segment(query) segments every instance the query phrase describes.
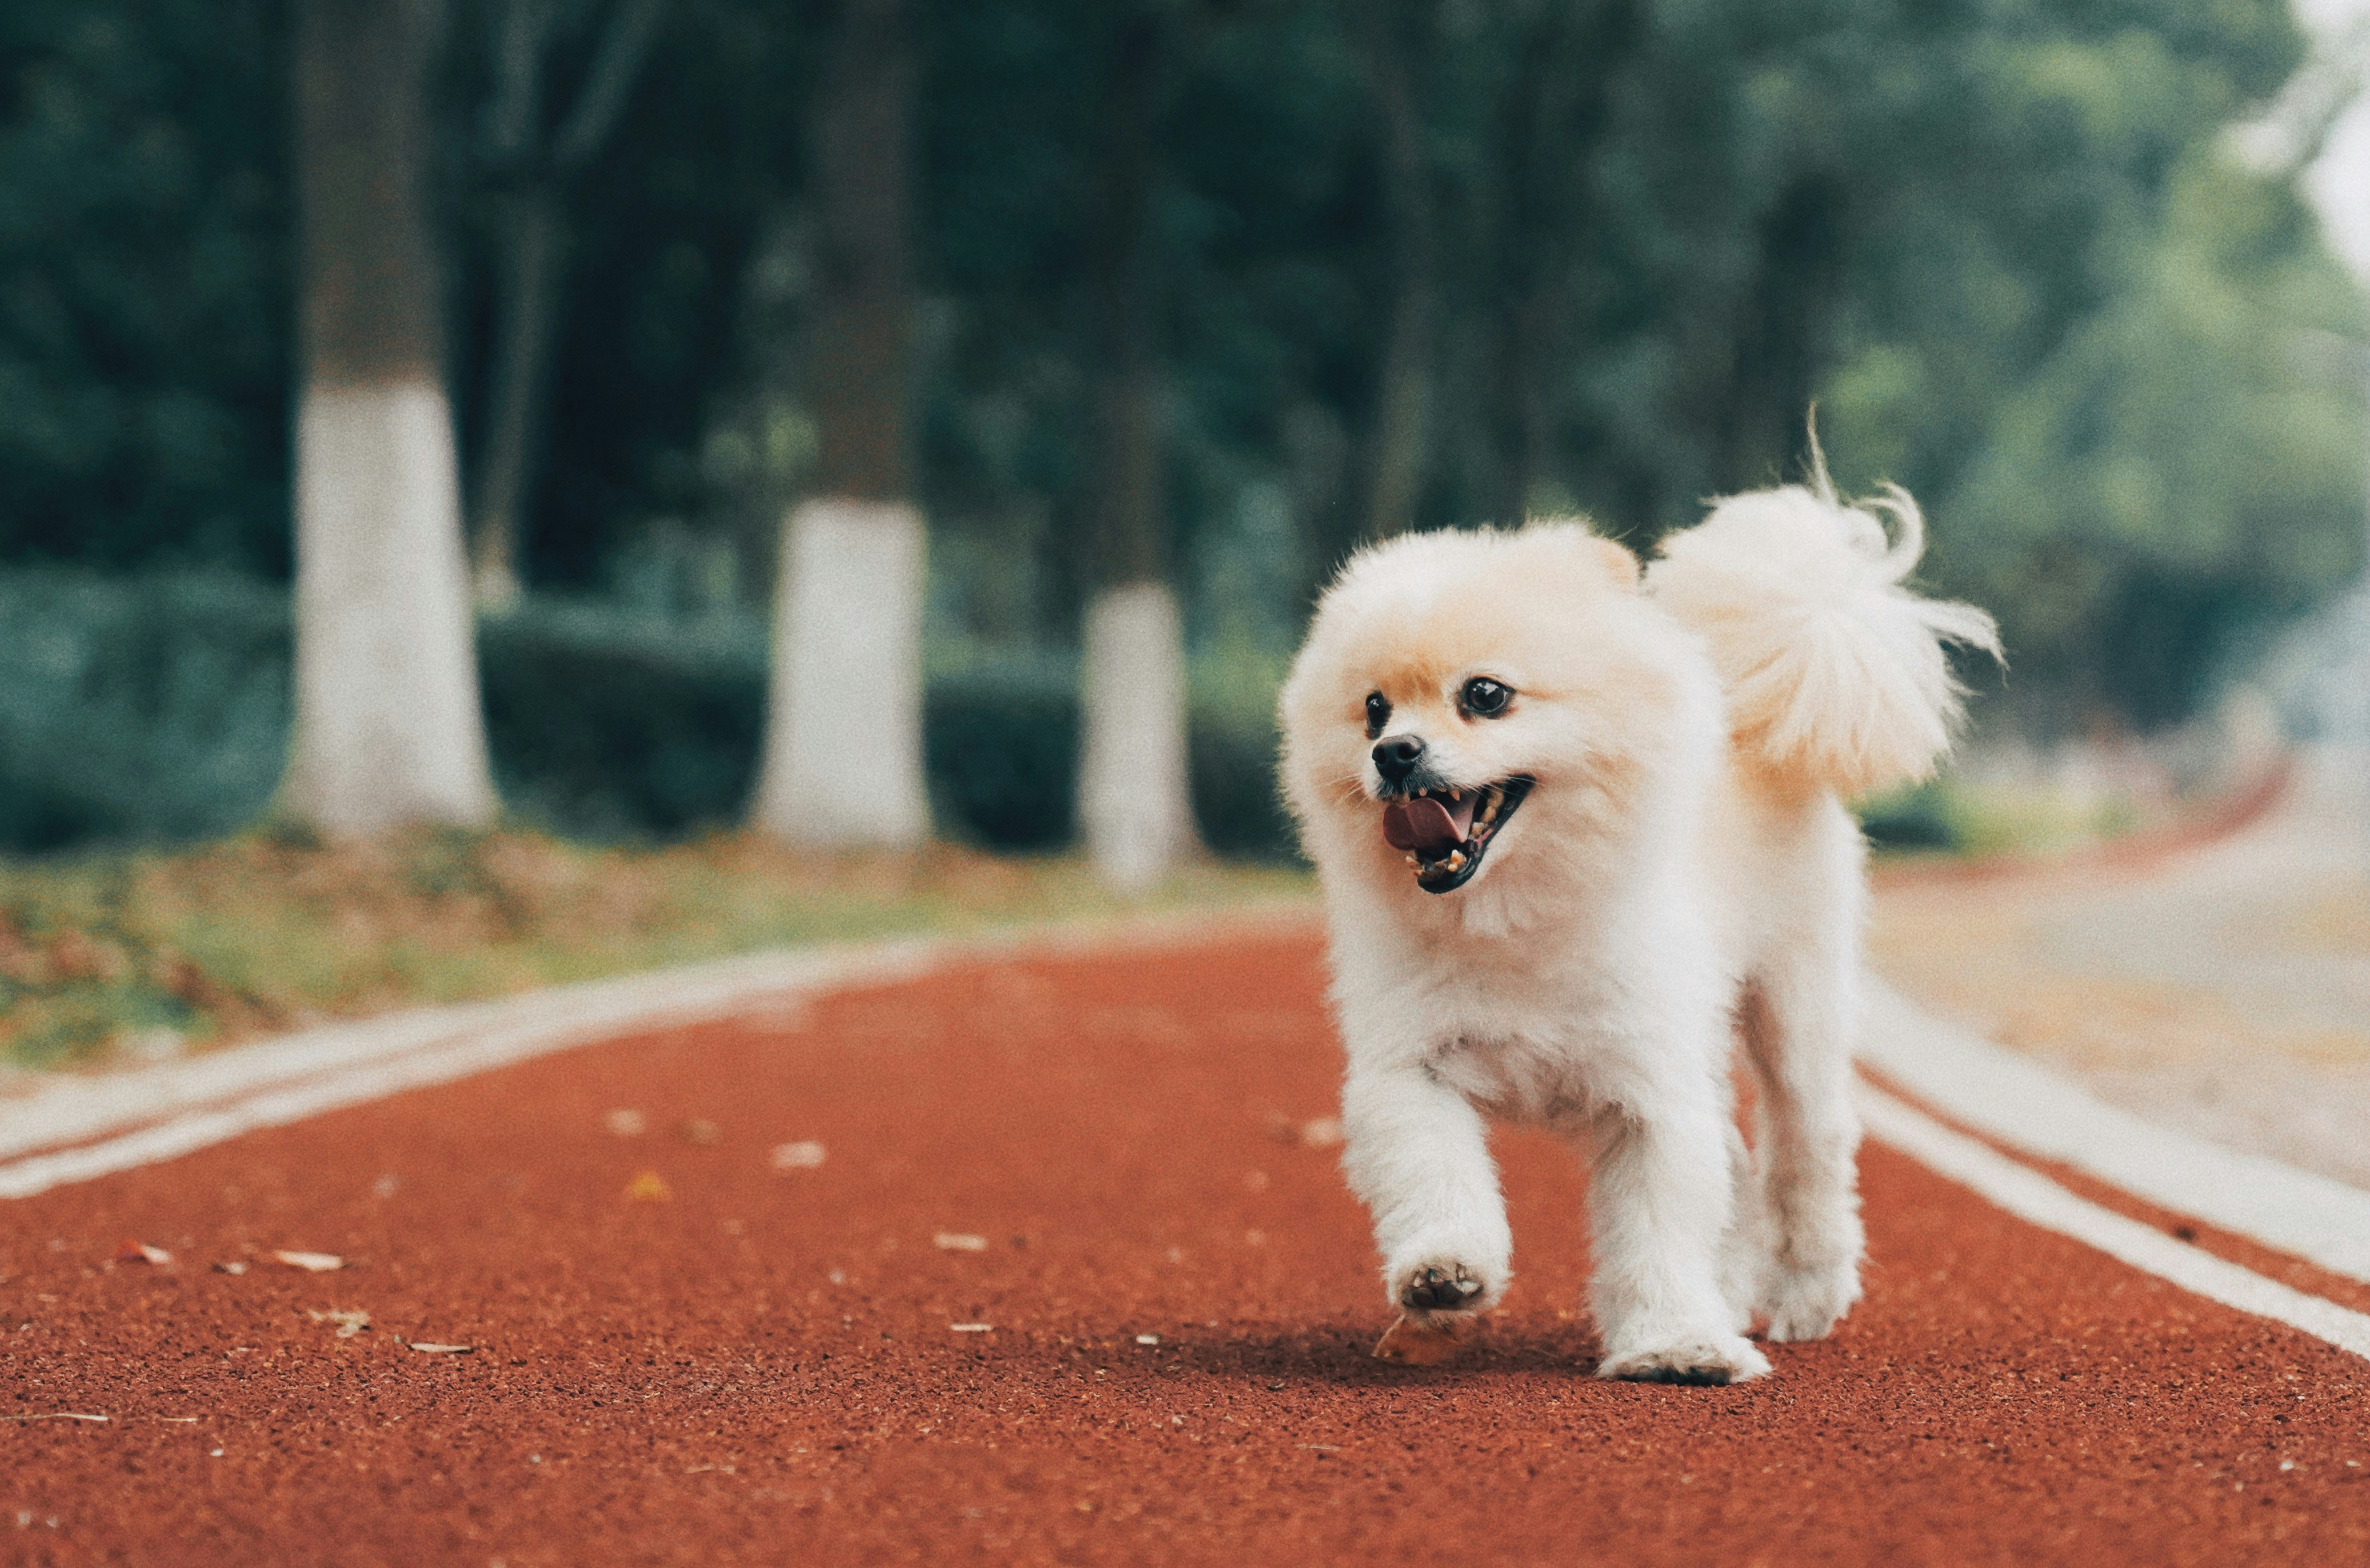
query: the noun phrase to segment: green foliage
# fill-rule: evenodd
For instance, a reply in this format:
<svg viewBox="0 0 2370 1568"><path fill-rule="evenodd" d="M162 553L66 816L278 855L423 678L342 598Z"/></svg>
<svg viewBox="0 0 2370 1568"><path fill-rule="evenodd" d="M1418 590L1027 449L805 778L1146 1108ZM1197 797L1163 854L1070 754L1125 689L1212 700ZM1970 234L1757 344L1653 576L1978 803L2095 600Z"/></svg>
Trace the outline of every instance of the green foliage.
<svg viewBox="0 0 2370 1568"><path fill-rule="evenodd" d="M512 811L568 832L601 839L674 836L736 818L755 776L767 670L762 628L742 618L685 623L628 614L597 604L528 600L512 614L480 622L478 642L488 736L502 799Z"/></svg>
<svg viewBox="0 0 2370 1568"><path fill-rule="evenodd" d="M43 854L91 842L179 842L230 834L265 815L285 758L291 626L285 592L247 580L174 574L121 580L54 568L0 572L0 849ZM530 599L514 613L480 623L481 688L498 783L520 819L601 841L676 840L737 822L755 777L766 680L765 628L754 617L722 615L691 621L624 612L598 602ZM927 778L943 835L995 849L1054 849L1071 841L1079 719L1075 660L1009 652L972 656L933 671L925 699ZM1196 668L1191 744L1195 795L1208 843L1223 851L1273 857L1291 843L1275 795L1271 665L1221 657Z"/></svg>
<svg viewBox="0 0 2370 1568"><path fill-rule="evenodd" d="M2017 857L2043 858L2133 832L2145 819L2138 803L2122 793L2062 793L2033 785L1977 785L1948 777L1890 790L1859 803L1858 814L1868 840L1878 852L1912 856L1941 852L1968 858Z"/></svg>
<svg viewBox="0 0 2370 1568"><path fill-rule="evenodd" d="M1702 497L1792 472L1811 401L1847 485L1900 479L1928 505L1933 581L2003 615L2021 704L2066 722L2168 723L2194 706L2235 637L2328 593L2357 568L2364 502L2363 307L2286 181L2246 172L2225 148L2297 63L2301 39L2282 0L1266 0L1181 6L1158 98L1156 201L1174 557L1197 650L1243 643L1271 663L1294 634L1314 584L1360 532L1390 328L1411 264L1394 201L1372 40L1394 40L1407 76L1432 226L1420 521L1469 525L1526 504L1583 507L1639 545L1693 517ZM0 9L0 560L285 573L289 306L283 9L255 0L84 0ZM572 195L573 249L526 573L541 588L606 591L654 536L698 537L735 559L743 600L770 580L769 536L810 461L815 388L797 373L820 258L804 196L808 104L828 39L823 12L740 0L678 0L601 167ZM920 8L921 471L940 560L936 632L1064 656L1081 597L1093 357L1083 259L1116 6L1078 0L931 0ZM614 690L565 682L612 640L541 609L489 637L489 697L527 810L611 829L671 832L724 811L753 746L754 663L624 652ZM480 420L500 182L481 154L496 7L454 7L441 120L454 266L452 362L466 456ZM1047 760L1066 754L1051 695L942 693L934 710L996 778L994 808L943 797L953 818L1039 843L1067 817ZM8 825L18 840L134 829L97 775L85 752L53 760L11 751L11 800L52 799L52 826ZM622 748L616 796L569 786L600 744ZM658 690L697 693L643 741L632 718ZM208 800L269 789L260 750ZM1203 795L1248 775L1248 754L1204 768ZM81 720L9 719L63 746ZM1259 817L1248 803L1221 813L1214 842ZM555 93L581 75L583 49L555 61ZM136 828L224 819L224 802ZM1238 715L1196 732L1249 737Z"/></svg>
<svg viewBox="0 0 2370 1568"><path fill-rule="evenodd" d="M1080 728L1076 670L1069 661L1007 659L932 676L926 698L926 768L939 822L961 825L976 843L1013 848L1040 849L1065 845L1073 835Z"/></svg>
<svg viewBox="0 0 2370 1568"><path fill-rule="evenodd" d="M2174 180L2162 245L2134 259L2131 283L2077 329L2031 381L2004 399L1990 434L1950 499L1952 581L1996 608L2022 663L2072 677L2092 710L2123 712L2146 726L2182 719L2202 698L2226 638L2254 617L2299 608L2360 570L2369 406L2339 346L2360 336L2361 305L2351 285L2323 256L2292 193L2203 157Z"/></svg>
<svg viewBox="0 0 2370 1568"><path fill-rule="evenodd" d="M281 7L254 0L81 0L0 7L0 557L117 565L176 563L271 572L288 560L285 479L289 334Z"/></svg>
<svg viewBox="0 0 2370 1568"><path fill-rule="evenodd" d="M119 581L58 568L0 573L0 845L22 850L46 851L94 839L187 838L220 833L251 819L266 803L283 765L288 708L288 608L284 593L248 581L221 576L155 576Z"/></svg>

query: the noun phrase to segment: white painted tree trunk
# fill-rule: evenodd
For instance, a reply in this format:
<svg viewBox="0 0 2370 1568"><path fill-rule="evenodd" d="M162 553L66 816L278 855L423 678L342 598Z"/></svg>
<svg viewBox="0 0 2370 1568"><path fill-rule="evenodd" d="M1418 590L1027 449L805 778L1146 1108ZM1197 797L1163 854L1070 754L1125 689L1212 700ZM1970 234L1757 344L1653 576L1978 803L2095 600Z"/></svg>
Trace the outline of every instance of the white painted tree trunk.
<svg viewBox="0 0 2370 1568"><path fill-rule="evenodd" d="M1180 617L1174 596L1166 584L1140 582L1098 592L1086 613L1083 682L1083 751L1079 781L1080 821L1091 859L1102 879L1122 892L1140 892L1156 882L1197 843L1191 806L1187 741L1187 677Z"/></svg>
<svg viewBox="0 0 2370 1568"><path fill-rule="evenodd" d="M926 842L931 829L922 756L922 627L927 536L919 511L909 504L832 498L810 501L796 508L786 525L776 615L767 733L752 823L758 828L790 842L834 847L908 847Z"/></svg>
<svg viewBox="0 0 2370 1568"><path fill-rule="evenodd" d="M334 836L368 835L409 822L483 826L496 813L481 715L450 409L442 387L431 380L405 379L386 383L305 387L296 423L295 723L281 805L295 817Z"/></svg>

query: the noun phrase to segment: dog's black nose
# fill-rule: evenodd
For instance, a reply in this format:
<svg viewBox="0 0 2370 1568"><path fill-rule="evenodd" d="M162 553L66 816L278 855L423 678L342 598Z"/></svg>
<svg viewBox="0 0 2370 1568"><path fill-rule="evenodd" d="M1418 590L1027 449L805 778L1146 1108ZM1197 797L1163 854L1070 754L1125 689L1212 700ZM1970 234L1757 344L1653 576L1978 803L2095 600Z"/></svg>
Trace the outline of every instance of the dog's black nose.
<svg viewBox="0 0 2370 1568"><path fill-rule="evenodd" d="M1426 748L1422 739L1410 735L1402 735L1380 741L1372 750L1372 758L1383 780L1393 787L1403 784L1421 761Z"/></svg>

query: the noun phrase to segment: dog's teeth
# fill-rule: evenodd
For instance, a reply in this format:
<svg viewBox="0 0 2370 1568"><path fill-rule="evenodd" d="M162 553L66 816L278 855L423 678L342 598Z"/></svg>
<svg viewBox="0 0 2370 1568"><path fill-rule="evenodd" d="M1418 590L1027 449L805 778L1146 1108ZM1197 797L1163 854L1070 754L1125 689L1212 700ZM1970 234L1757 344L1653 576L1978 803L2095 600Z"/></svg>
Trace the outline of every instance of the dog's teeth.
<svg viewBox="0 0 2370 1568"><path fill-rule="evenodd" d="M1407 865L1420 869L1421 862L1415 854L1409 853L1404 857Z"/></svg>
<svg viewBox="0 0 2370 1568"><path fill-rule="evenodd" d="M1461 850L1452 852L1445 861L1446 868L1453 872L1461 871L1467 863L1467 855Z"/></svg>
<svg viewBox="0 0 2370 1568"><path fill-rule="evenodd" d="M1456 787L1451 787L1448 792L1452 801L1461 801L1462 796L1461 789Z"/></svg>

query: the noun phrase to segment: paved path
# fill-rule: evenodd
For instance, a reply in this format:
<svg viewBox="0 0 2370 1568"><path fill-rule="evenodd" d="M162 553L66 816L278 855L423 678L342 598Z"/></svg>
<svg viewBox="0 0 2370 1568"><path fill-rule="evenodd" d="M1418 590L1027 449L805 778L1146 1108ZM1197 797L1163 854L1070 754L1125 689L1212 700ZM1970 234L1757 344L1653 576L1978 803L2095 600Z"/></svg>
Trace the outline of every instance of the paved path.
<svg viewBox="0 0 2370 1568"><path fill-rule="evenodd" d="M0 1205L0 1415L108 1417L17 1421L0 1482L0 1558L14 1562L557 1564L879 1562L2224 1563L2370 1561L2370 1363L2294 1330L2204 1300L2008 1215L1883 1146L1866 1155L1870 1296L1834 1341L1774 1350L1777 1376L1734 1390L1594 1383L1577 1173L1557 1147L1527 1136L1502 1142L1521 1272L1506 1311L1464 1363L1428 1373L1384 1366L1365 1354L1382 1321L1364 1225L1324 1143L1338 1070L1313 937L1273 931L1199 944L975 963L815 1002L625 1038L356 1106ZM314 1274L269 1261L282 1248L343 1254L347 1268ZM170 1264L112 1261L126 1238L170 1251Z"/></svg>
<svg viewBox="0 0 2370 1568"><path fill-rule="evenodd" d="M1872 949L1881 969L1924 1004L2080 1080L2102 1098L2167 1125L2370 1189L2370 755L2358 751L2309 755L2281 806L2238 835L2138 872L2090 867L1974 882L1899 881L1880 894Z"/></svg>

